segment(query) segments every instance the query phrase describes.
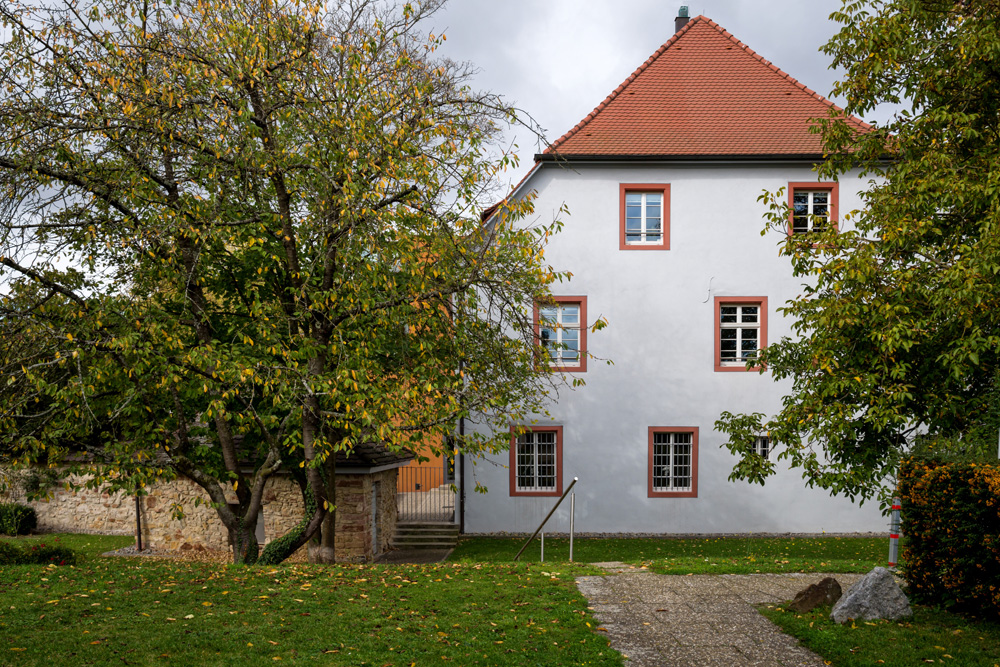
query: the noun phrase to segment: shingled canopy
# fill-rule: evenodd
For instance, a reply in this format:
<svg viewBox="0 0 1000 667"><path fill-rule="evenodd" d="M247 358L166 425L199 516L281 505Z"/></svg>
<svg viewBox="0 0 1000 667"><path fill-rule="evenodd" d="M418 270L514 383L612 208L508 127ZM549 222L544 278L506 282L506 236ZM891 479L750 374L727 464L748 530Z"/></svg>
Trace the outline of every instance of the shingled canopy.
<svg viewBox="0 0 1000 667"><path fill-rule="evenodd" d="M415 458L415 454L407 449L395 451L391 450L381 443L370 442L357 445L349 452L338 452L336 456L336 464L338 471L349 472L353 474L370 473L388 469L401 467Z"/></svg>

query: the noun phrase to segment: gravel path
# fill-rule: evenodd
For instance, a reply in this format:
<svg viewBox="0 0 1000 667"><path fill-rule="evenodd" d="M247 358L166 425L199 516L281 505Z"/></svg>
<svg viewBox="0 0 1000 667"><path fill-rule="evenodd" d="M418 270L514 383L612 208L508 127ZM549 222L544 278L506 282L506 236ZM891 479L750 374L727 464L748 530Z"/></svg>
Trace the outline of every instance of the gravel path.
<svg viewBox="0 0 1000 667"><path fill-rule="evenodd" d="M619 563L597 563L609 571L609 575L577 578L578 589L584 594L613 647L627 657L629 665L645 667L697 667L726 666L782 667L791 666L824 667L823 659L798 644L797 640L785 634L756 611L755 605L791 600L798 591L828 575L822 574L698 575L682 576L660 575ZM834 575L845 590L862 575Z"/></svg>

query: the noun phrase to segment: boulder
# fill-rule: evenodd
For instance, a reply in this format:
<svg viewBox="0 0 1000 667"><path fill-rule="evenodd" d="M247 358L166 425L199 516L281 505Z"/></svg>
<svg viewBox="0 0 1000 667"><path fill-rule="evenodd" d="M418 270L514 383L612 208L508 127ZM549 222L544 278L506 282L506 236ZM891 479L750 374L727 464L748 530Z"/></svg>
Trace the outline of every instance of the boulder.
<svg viewBox="0 0 1000 667"><path fill-rule="evenodd" d="M823 605L833 605L841 598L842 589L839 583L833 577L828 577L815 584L811 585L799 592L788 606L789 609L800 613L804 613Z"/></svg>
<svg viewBox="0 0 1000 667"><path fill-rule="evenodd" d="M877 567L852 586L834 606L831 615L833 621L842 624L852 619L859 620L874 620L878 619L895 620L912 616L912 612L907 597L902 591L891 572L884 567Z"/></svg>

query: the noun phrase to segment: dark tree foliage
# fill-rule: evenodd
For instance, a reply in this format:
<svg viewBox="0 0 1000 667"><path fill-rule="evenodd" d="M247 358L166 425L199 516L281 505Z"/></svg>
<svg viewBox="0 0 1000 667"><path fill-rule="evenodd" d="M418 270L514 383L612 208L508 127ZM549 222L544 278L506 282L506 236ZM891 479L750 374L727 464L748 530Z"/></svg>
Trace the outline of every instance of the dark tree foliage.
<svg viewBox="0 0 1000 667"><path fill-rule="evenodd" d="M531 303L545 298L557 275L543 262L543 243L559 222L535 227L514 222L530 212L531 199L499 205L488 226L479 219L484 204L496 201L497 176L512 159L489 149L515 113L496 96L468 89L469 68L434 57L441 38L419 28L440 3L300 0L101 0L45 2L0 4L5 41L0 47L0 460L6 466L56 465L84 457L87 484L136 494L155 480L183 476L202 486L230 535L236 561L253 562L259 553L254 533L268 479L283 469L293 469L306 496L306 520L266 556L274 563L319 534L318 559L333 559L334 455L373 441L395 450L420 445L440 451L456 420L473 414L498 427L496 439L471 433L456 445L467 452L494 451L507 446L506 425L543 408L544 393L556 380L534 352Z"/></svg>
<svg viewBox="0 0 1000 667"><path fill-rule="evenodd" d="M805 284L801 297L781 309L794 322L795 338L775 342L761 356L775 379L790 378L794 387L774 416L724 414L716 425L730 436L729 447L742 457L732 477L760 482L775 469L773 463L752 455L752 437L766 432L789 464L802 469L807 482L862 500L893 486L901 454L922 442L952 442L966 448L996 440L997 377L1000 370L1000 20L1000 1L887 0L846 2L833 16L843 28L823 49L846 74L833 91L847 98L845 110L819 122L830 159L818 168L821 178L871 179L860 210L846 216L840 230L789 237L781 249ZM864 129L847 116L863 117L883 102L905 106L890 122ZM770 204L770 225L781 229L789 215L779 192L762 197Z"/></svg>

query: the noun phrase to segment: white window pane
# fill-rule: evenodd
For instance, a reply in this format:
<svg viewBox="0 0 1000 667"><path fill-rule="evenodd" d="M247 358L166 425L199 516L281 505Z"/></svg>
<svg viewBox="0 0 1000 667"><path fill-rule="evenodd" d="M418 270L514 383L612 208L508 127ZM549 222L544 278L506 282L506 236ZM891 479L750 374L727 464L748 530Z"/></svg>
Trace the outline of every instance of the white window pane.
<svg viewBox="0 0 1000 667"><path fill-rule="evenodd" d="M557 434L553 431L537 431L523 434L518 437L516 460L516 485L518 490L525 491L550 491L556 488L558 467L557 452Z"/></svg>

